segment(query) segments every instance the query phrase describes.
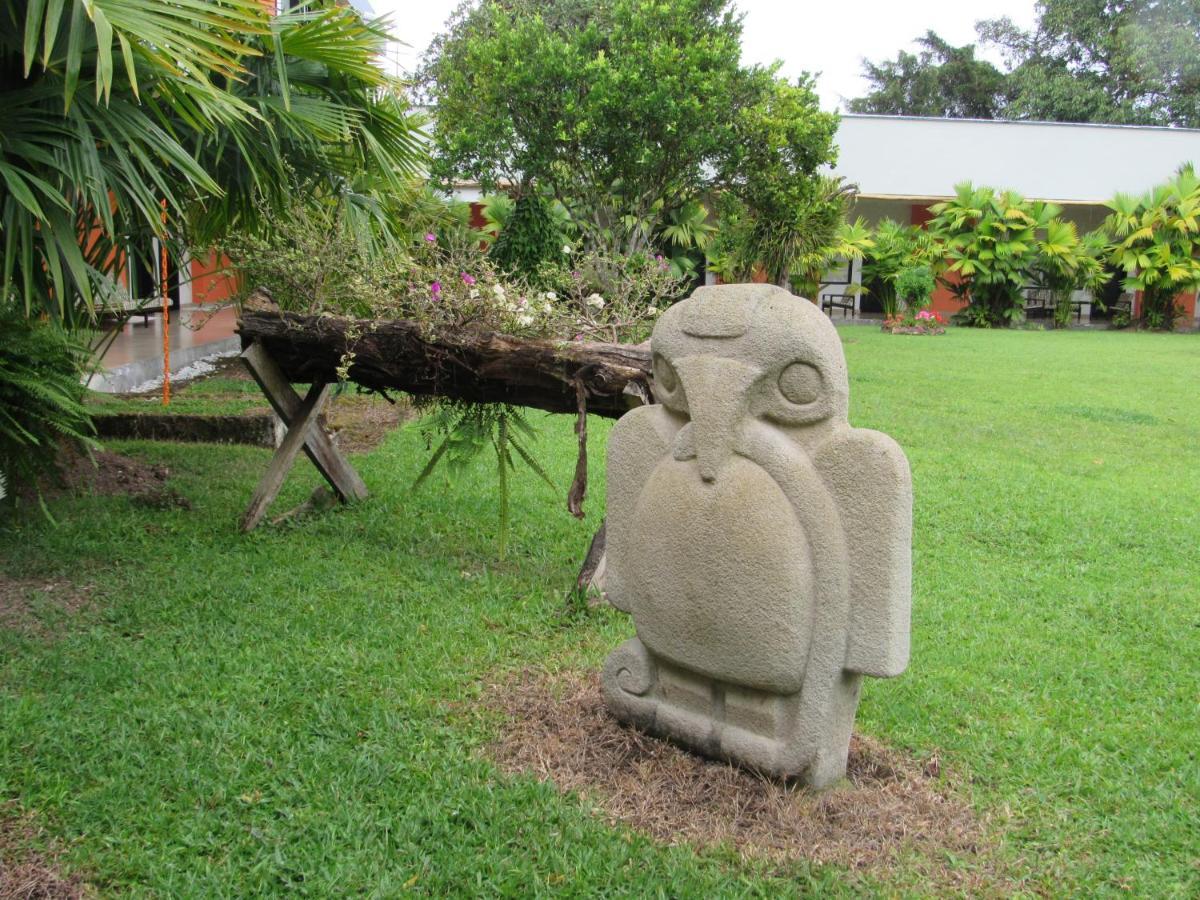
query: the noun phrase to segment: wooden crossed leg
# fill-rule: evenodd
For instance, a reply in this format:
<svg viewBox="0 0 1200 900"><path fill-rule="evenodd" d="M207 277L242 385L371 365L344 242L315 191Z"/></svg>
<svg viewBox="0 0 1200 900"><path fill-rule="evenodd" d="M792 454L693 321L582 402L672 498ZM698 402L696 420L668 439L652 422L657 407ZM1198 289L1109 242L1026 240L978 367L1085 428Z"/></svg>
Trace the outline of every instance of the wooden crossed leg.
<svg viewBox="0 0 1200 900"><path fill-rule="evenodd" d="M314 382L302 400L260 343L254 342L241 354L241 358L288 431L254 492L252 500L241 521L241 531L248 532L258 525L277 494L298 453L302 449L343 502L365 499L368 493L362 479L318 424L318 418L325 404L331 385L326 382Z"/></svg>

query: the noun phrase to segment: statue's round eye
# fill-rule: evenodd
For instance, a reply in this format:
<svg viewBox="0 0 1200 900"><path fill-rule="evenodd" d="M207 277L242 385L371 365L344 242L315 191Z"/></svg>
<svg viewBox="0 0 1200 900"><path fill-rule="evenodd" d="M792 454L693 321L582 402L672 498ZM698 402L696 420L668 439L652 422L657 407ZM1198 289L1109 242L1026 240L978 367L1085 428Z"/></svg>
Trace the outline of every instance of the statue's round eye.
<svg viewBox="0 0 1200 900"><path fill-rule="evenodd" d="M678 386L678 377L673 367L661 356L656 354L653 361L655 384L664 392L668 394L673 393Z"/></svg>
<svg viewBox="0 0 1200 900"><path fill-rule="evenodd" d="M786 367L780 375L778 383L780 391L785 399L795 405L806 405L814 402L818 399L821 385L821 379L817 370L808 364L800 362L794 362Z"/></svg>

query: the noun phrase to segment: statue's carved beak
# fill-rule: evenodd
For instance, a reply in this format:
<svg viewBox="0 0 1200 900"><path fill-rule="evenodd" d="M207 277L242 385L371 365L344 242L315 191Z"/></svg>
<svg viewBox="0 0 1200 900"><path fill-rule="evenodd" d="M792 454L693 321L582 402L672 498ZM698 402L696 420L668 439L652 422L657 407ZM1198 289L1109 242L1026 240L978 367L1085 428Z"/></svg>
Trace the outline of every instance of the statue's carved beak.
<svg viewBox="0 0 1200 900"><path fill-rule="evenodd" d="M681 430L675 444L674 457L680 460L696 458L701 478L706 482L714 482L730 458L739 442L742 422L747 413L747 394L760 374L758 369L730 359L710 356L696 356L678 360L675 367L688 403L690 423Z"/></svg>

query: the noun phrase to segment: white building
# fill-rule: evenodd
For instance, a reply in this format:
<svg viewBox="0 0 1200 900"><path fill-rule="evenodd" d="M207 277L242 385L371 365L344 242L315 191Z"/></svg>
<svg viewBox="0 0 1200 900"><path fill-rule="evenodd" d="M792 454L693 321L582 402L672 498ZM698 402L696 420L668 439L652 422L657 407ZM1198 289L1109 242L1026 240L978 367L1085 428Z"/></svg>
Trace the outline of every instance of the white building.
<svg viewBox="0 0 1200 900"><path fill-rule="evenodd" d="M953 197L954 186L962 181L1017 191L1031 199L1052 201L1063 207L1064 217L1076 223L1082 233L1098 227L1109 212L1102 204L1118 192L1139 195L1174 174L1183 162L1200 163L1200 130L1154 127L930 118L844 114L836 137L840 154L834 172L860 188L854 213L873 224L886 217L919 225L929 218L929 205ZM948 293L939 291L934 307L946 311L958 308ZM1196 317L1195 295L1185 305L1188 317Z"/></svg>

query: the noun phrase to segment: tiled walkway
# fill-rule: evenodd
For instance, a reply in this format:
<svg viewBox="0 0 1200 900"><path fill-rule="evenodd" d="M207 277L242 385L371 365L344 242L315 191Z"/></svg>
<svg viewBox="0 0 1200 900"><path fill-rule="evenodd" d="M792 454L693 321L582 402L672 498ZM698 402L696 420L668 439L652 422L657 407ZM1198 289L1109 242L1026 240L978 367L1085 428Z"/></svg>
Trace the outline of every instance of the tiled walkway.
<svg viewBox="0 0 1200 900"><path fill-rule="evenodd" d="M152 316L145 322L140 316L126 323L102 358L103 375L93 380L92 387L100 390L123 391L161 374L163 365L163 322L160 314ZM229 351L237 347L236 326L236 311L230 307L217 309L201 306L189 306L179 310L172 310L167 330L170 352L171 368L174 372L206 356Z"/></svg>

